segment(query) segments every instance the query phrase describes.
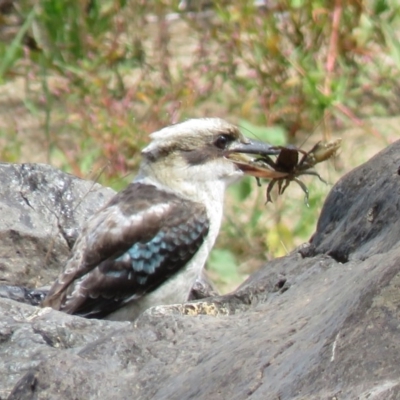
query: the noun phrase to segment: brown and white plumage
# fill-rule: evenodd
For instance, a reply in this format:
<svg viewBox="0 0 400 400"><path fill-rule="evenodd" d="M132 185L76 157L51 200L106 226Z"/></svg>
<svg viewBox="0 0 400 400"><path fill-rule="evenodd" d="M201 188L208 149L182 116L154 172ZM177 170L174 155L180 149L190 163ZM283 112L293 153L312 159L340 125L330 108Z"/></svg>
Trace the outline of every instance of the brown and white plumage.
<svg viewBox="0 0 400 400"><path fill-rule="evenodd" d="M149 306L184 302L187 298L194 281L200 276L208 255L218 234L222 216L224 192L227 185L244 174L229 158L229 154L236 152L268 152L269 146L253 142L242 136L237 127L217 118L191 120L165 128L151 135L152 142L142 151L143 159L139 173L133 182L87 221L72 251L72 255L63 272L53 285L43 304L68 313L89 317L122 320L133 320Z"/></svg>

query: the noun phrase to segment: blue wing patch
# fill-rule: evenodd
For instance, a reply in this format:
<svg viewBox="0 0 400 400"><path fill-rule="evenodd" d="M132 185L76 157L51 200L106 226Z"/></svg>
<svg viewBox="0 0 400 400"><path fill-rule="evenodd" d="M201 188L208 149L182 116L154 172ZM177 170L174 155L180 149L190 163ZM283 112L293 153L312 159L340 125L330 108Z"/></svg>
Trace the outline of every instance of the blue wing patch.
<svg viewBox="0 0 400 400"><path fill-rule="evenodd" d="M133 271L140 273L141 272L148 274L153 274L161 265L165 257L166 252L170 247L165 241L165 232L159 232L152 240L146 243L136 243L124 254L115 260L117 261L126 262L130 262Z"/></svg>
<svg viewBox="0 0 400 400"><path fill-rule="evenodd" d="M121 307L129 299L138 298L155 289L186 265L203 243L209 229L209 221L205 208L202 204L184 200L170 193L161 192L153 186L151 199L153 204L169 202L170 206L164 214L154 216L150 213L146 224L140 227L140 234L134 233L139 238L129 246L126 238L133 234L125 224L126 231L121 231L121 244L114 244L114 250L99 242L98 249L104 249L105 259L91 272L82 277L80 282L81 292L75 297L69 297L68 302L62 309L71 313L92 318L101 318ZM130 202L120 205L127 217L137 212ZM126 198L130 201L137 200L137 196L135 199Z"/></svg>
<svg viewBox="0 0 400 400"><path fill-rule="evenodd" d="M205 232L208 232L208 221L204 218L196 218L192 216L189 220L183 221L177 226L169 227L167 226L155 235L152 239L145 243L136 243L123 254L115 259L114 263L107 263L107 268L100 268L105 275L116 278L121 278L129 280L135 280L139 285L144 287L148 285L152 286L161 277L169 276L176 271L193 256L203 242Z"/></svg>

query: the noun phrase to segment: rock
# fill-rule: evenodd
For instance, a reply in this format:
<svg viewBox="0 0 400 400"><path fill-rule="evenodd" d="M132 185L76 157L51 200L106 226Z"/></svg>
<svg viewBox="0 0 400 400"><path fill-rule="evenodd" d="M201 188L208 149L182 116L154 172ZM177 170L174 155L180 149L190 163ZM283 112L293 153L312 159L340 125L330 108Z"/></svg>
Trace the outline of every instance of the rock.
<svg viewBox="0 0 400 400"><path fill-rule="evenodd" d="M6 298L32 305L40 305L47 295L50 287L43 288L37 289L31 289L26 287L20 286L0 285L0 298Z"/></svg>
<svg viewBox="0 0 400 400"><path fill-rule="evenodd" d="M51 282L63 267L82 224L88 217L111 197L114 192L95 183L76 178L47 165L37 164L24 164L18 165L0 164L0 241L1 245L0 260L0 284L10 284L35 288Z"/></svg>
<svg viewBox="0 0 400 400"><path fill-rule="evenodd" d="M400 140L366 163L345 176L334 186L325 203L314 235L309 244L287 256L272 261L253 275L232 294L199 300L181 305L161 306L148 310L134 323L88 320L47 309L42 309L8 299L0 299L0 397L12 399L217 399L368 399L400 399L400 323L400 236L396 210L400 209Z"/></svg>
<svg viewBox="0 0 400 400"><path fill-rule="evenodd" d="M400 179L400 158L398 154L400 145L396 142L343 178L334 186L326 200L318 222L317 231L312 240L312 244L315 249L314 254L327 254L339 261L346 262L352 259L366 259L376 254L386 253L398 245L400 236L400 225L395 217L399 211Z"/></svg>

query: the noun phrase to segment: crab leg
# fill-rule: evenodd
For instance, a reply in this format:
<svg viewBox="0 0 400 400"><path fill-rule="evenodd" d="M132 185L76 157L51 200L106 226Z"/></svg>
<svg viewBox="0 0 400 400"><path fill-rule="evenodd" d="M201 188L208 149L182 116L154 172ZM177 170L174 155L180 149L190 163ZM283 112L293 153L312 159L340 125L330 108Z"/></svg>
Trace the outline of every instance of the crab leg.
<svg viewBox="0 0 400 400"><path fill-rule="evenodd" d="M318 177L320 181L326 184L328 184L328 182L323 179L316 171L305 171L300 174L302 175L310 175Z"/></svg>
<svg viewBox="0 0 400 400"><path fill-rule="evenodd" d="M266 194L266 199L267 199L265 204L266 204L270 202L272 203L273 202L271 196L271 192L275 184L278 180L274 180L276 179L272 180L270 180L272 181L268 184Z"/></svg>
<svg viewBox="0 0 400 400"><path fill-rule="evenodd" d="M309 192L305 184L300 180L296 177L295 176L293 180L301 187L301 188L305 194L305 196L304 201L307 206L308 208L309 206L309 201L308 203L309 197Z"/></svg>

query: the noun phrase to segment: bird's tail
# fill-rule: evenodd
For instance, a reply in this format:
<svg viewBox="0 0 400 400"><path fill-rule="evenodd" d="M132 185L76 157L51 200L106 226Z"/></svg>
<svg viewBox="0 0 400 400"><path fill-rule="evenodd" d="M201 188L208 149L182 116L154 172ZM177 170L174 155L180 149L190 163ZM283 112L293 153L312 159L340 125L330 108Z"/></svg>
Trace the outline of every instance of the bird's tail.
<svg viewBox="0 0 400 400"><path fill-rule="evenodd" d="M56 310L60 310L68 293L68 287L74 279L74 275L70 274L62 274L54 283L51 287L47 295L41 303L41 307L50 307Z"/></svg>

